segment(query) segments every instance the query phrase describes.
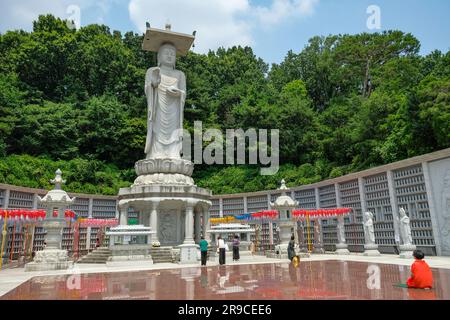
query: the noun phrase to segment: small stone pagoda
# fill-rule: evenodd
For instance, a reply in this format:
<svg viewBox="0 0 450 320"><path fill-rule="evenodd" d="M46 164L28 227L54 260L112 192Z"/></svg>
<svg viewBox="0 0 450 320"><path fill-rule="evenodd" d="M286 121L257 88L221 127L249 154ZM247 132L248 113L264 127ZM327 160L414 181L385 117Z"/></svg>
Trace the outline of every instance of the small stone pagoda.
<svg viewBox="0 0 450 320"><path fill-rule="evenodd" d="M66 183L62 178L62 172L58 169L56 172L56 177L50 181L55 185L54 189L50 191L42 198L38 197L38 202L47 208L46 211L46 217L43 223L43 226L46 231L45 241L47 244L44 250L36 252L33 262L26 264L25 271L35 271L56 270L67 269L73 264L70 260L69 262L67 250L62 250L61 245L63 229L66 224L65 217L65 211L67 207L74 203L75 198L70 198L68 194L62 189L62 184Z"/></svg>
<svg viewBox="0 0 450 320"><path fill-rule="evenodd" d="M282 191L282 195L277 198L274 203L270 203L271 208L279 212L279 218L277 222L279 227L280 235L280 243L275 247L275 251L279 252L278 256L283 258L287 258L287 250L289 242L291 238L296 232L296 225L292 218L292 211L298 206L298 202L292 199L287 193L288 188L286 186L284 178L281 182L281 187L278 189Z"/></svg>

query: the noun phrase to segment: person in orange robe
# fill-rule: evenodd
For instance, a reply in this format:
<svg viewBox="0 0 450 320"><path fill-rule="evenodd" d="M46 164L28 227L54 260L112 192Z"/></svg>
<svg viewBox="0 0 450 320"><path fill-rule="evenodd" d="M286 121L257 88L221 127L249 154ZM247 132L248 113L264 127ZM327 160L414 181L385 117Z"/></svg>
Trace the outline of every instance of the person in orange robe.
<svg viewBox="0 0 450 320"><path fill-rule="evenodd" d="M428 264L423 260L425 254L420 250L415 250L413 253L415 260L411 267L411 277L407 281L407 287L412 288L431 289L433 280L432 273L430 268Z"/></svg>

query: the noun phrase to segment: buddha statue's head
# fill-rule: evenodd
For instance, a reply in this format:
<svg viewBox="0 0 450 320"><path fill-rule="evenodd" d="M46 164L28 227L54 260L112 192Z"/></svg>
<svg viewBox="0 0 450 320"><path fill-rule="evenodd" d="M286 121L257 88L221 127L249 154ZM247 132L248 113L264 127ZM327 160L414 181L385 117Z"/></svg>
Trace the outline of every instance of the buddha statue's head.
<svg viewBox="0 0 450 320"><path fill-rule="evenodd" d="M400 207L399 212L400 216L402 217L406 216L406 212L404 208L402 207Z"/></svg>
<svg viewBox="0 0 450 320"><path fill-rule="evenodd" d="M158 66L165 66L175 68L176 56L176 49L174 45L170 43L165 43L159 48L157 56L158 64Z"/></svg>

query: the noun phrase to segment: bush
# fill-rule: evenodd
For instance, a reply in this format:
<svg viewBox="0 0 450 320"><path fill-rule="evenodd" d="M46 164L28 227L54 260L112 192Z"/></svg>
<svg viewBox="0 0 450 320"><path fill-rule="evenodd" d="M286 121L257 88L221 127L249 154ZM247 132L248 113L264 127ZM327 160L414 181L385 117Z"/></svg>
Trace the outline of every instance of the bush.
<svg viewBox="0 0 450 320"><path fill-rule="evenodd" d="M60 168L63 173L63 178L66 180L65 191L72 192L93 194L116 195L120 187L131 186L133 179L123 179L131 176L128 169L123 172L113 165L107 165L100 161L96 160L88 160L79 158L67 161L62 160L58 161L53 161L43 157L34 157L27 155L11 155L9 156L0 158L0 182L15 185L35 188L50 189L53 187L49 180L54 178L56 169Z"/></svg>

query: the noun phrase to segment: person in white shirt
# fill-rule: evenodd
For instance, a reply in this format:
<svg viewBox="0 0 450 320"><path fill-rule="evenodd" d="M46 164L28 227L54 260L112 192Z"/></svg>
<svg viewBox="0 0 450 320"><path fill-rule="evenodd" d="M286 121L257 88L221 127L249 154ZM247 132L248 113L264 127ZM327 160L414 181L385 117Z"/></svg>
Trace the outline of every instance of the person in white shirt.
<svg viewBox="0 0 450 320"><path fill-rule="evenodd" d="M221 265L225 264L225 258L226 244L224 240L223 240L221 236L219 236L218 239L218 245L217 243L219 250L219 264Z"/></svg>

